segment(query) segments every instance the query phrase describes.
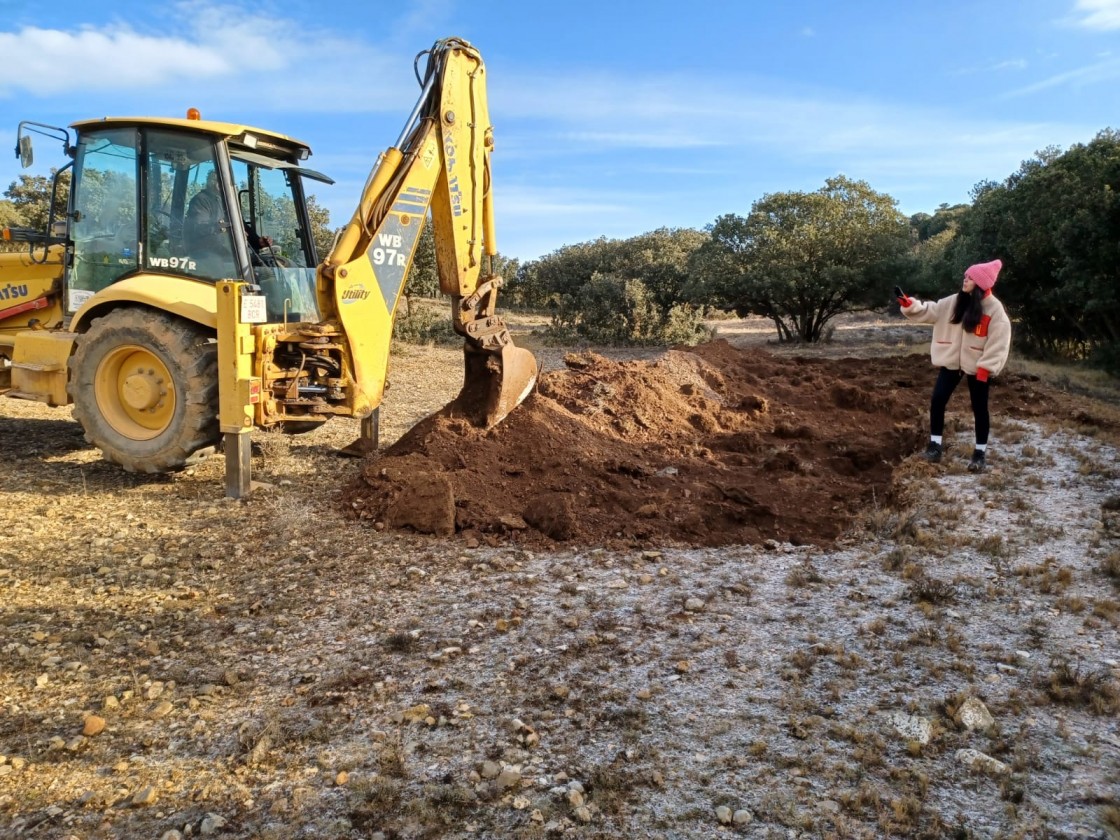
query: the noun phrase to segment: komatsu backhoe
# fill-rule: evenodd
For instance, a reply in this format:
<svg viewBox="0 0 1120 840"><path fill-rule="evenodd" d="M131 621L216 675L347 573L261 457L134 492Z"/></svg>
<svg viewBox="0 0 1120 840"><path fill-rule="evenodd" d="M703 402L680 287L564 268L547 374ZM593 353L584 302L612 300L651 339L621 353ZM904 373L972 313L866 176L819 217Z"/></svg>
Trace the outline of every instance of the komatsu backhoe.
<svg viewBox="0 0 1120 840"><path fill-rule="evenodd" d="M465 381L451 408L481 427L498 423L532 390L537 372L534 356L515 345L495 306L501 279L490 271L496 251L489 159L494 143L487 105L484 62L473 45L452 37L417 55L418 100L396 144L378 156L356 209L321 263L313 240L305 192L307 181L331 182L304 165L311 149L292 137L243 125L202 120L192 108L185 118L106 118L77 122L67 129L30 122L20 123L16 151L25 167L33 161L32 133L61 140L70 162L56 171L53 189L61 206L62 173L71 174L64 219L51 214L47 230L6 229L4 237L27 244L19 252L0 254L0 386L9 396L68 406L105 459L137 472L174 472L226 441L227 467L248 463L247 429L277 427L292 433L310 430L337 416L362 418L362 436L354 446L369 448L374 417L385 387L394 314L423 224L431 212L441 293L451 297L453 328L464 337Z"/></svg>

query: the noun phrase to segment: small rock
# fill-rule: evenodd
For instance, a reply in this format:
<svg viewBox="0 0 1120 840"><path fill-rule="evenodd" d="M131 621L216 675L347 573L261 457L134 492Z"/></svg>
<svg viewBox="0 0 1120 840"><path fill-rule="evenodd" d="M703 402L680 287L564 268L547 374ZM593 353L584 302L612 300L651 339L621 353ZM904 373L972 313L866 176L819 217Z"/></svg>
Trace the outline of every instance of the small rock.
<svg viewBox="0 0 1120 840"><path fill-rule="evenodd" d="M431 707L425 703L420 703L400 713L402 720L411 723L425 720L431 714Z"/></svg>
<svg viewBox="0 0 1120 840"><path fill-rule="evenodd" d="M740 826L746 825L753 821L753 816L750 811L743 809L737 809L732 816L732 820L735 825Z"/></svg>
<svg viewBox="0 0 1120 840"><path fill-rule="evenodd" d="M724 825L728 825L731 824L733 817L733 813L729 807L725 806L719 806L716 810L716 817L719 822Z"/></svg>
<svg viewBox="0 0 1120 840"><path fill-rule="evenodd" d="M182 840L182 834L177 830L173 829L168 831L161 835L160 840Z"/></svg>
<svg viewBox="0 0 1120 840"><path fill-rule="evenodd" d="M926 718L910 715L900 711L895 711L890 718L892 724L898 733L908 740L917 742L922 745L928 744L932 736L932 723Z"/></svg>
<svg viewBox="0 0 1120 840"><path fill-rule="evenodd" d="M993 775L1004 775L1010 773L1010 768L1002 762L974 749L960 749L955 754L957 760L974 771L987 773Z"/></svg>
<svg viewBox="0 0 1120 840"><path fill-rule="evenodd" d="M582 806L574 810L574 815L579 822L588 823L592 820L592 816L589 808L585 806Z"/></svg>
<svg viewBox="0 0 1120 840"><path fill-rule="evenodd" d="M582 792L570 788L567 792L567 799L571 807L576 808L584 805L584 797Z"/></svg>
<svg viewBox="0 0 1120 840"><path fill-rule="evenodd" d="M519 514L501 514L498 519L499 523L508 529L518 531L527 530L529 526L527 522Z"/></svg>
<svg viewBox="0 0 1120 840"><path fill-rule="evenodd" d="M995 724L994 719L982 701L974 697L970 697L957 709L956 721L968 730L987 729Z"/></svg>
<svg viewBox="0 0 1120 840"><path fill-rule="evenodd" d="M349 780L349 776L348 772L344 771L340 771L335 778L335 785L342 786L347 784Z"/></svg>
<svg viewBox="0 0 1120 840"><path fill-rule="evenodd" d="M82 735L88 737L93 737L99 734L105 730L107 724L105 719L99 716L90 714L86 717L82 729Z"/></svg>
<svg viewBox="0 0 1120 840"><path fill-rule="evenodd" d="M517 810L525 810L530 806L531 802L526 796L515 796L512 802L513 808Z"/></svg>
<svg viewBox="0 0 1120 840"><path fill-rule="evenodd" d="M145 806L153 804L157 798L156 790L150 786L138 790L131 799L132 806Z"/></svg>
<svg viewBox="0 0 1120 840"><path fill-rule="evenodd" d="M519 770L513 767L504 767L496 780L496 784L500 790L504 790L519 785L521 780L521 774Z"/></svg>
<svg viewBox="0 0 1120 840"><path fill-rule="evenodd" d="M494 761L490 760L487 760L483 762L480 772L481 778L489 780L494 779L498 777L502 770L501 765Z"/></svg>
<svg viewBox="0 0 1120 840"><path fill-rule="evenodd" d="M226 820L219 815L212 813L208 813L200 823L199 832L202 836L212 835L226 825Z"/></svg>
<svg viewBox="0 0 1120 840"><path fill-rule="evenodd" d="M699 598L693 597L686 600L684 607L685 611L690 612L699 612L703 610L705 605L704 601Z"/></svg>
<svg viewBox="0 0 1120 840"><path fill-rule="evenodd" d="M154 706L149 713L150 719L160 719L167 716L173 709L173 705L168 701L164 700Z"/></svg>

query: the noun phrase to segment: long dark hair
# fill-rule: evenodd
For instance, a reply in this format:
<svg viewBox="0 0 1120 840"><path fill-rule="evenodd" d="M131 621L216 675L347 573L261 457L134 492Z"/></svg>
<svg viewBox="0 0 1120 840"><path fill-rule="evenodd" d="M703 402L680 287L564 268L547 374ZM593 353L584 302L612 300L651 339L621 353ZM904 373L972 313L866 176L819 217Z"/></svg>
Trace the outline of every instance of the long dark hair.
<svg viewBox="0 0 1120 840"><path fill-rule="evenodd" d="M974 287L971 292L961 291L958 295L953 315L950 322L954 324L960 323L965 331L970 333L974 331L980 322L983 314L982 307L982 302L985 292L978 287Z"/></svg>

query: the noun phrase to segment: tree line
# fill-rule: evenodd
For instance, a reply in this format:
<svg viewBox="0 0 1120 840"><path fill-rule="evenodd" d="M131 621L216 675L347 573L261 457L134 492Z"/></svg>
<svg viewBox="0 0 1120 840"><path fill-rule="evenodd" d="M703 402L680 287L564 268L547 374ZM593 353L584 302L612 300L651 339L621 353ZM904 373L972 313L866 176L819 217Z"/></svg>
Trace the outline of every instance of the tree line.
<svg viewBox="0 0 1120 840"><path fill-rule="evenodd" d="M704 319L717 311L769 318L782 341L818 342L829 335L829 323L840 313L893 306L893 285L930 300L954 293L968 264L1000 258L1004 264L997 291L1014 318L1019 347L1046 356L1088 360L1120 372L1120 132L1108 128L1086 143L1040 151L1002 181L985 181L973 188L969 204L939 206L934 212L903 216L892 197L838 174L816 191L770 193L755 201L746 215L722 214L703 230L663 228L623 240L600 239L563 247L539 259L524 263L498 256L494 267L505 279L502 304L551 312L551 330L559 336L596 342L642 344L694 343L705 338ZM21 176L0 199L0 224L45 225L50 193L49 179ZM397 321L403 326L423 315L412 313L412 297L438 297L434 241L425 229L406 286L406 301ZM322 253L332 237L326 210L316 206L313 222Z"/></svg>

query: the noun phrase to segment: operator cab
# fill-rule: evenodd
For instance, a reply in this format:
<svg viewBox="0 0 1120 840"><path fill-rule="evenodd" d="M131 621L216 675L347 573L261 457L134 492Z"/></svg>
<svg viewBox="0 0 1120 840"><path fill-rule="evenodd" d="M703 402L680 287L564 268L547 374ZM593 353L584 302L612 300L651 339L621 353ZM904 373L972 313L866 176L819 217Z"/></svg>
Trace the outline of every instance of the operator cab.
<svg viewBox="0 0 1120 840"><path fill-rule="evenodd" d="M270 322L319 322L314 276L318 260L307 210L303 180L333 181L298 164L310 151L296 140L256 129L198 120L106 119L75 124L78 131L70 212L72 253L66 272L66 311L72 315L95 293L120 280L139 275L176 275L210 283L223 279L241 279L262 287Z"/></svg>

